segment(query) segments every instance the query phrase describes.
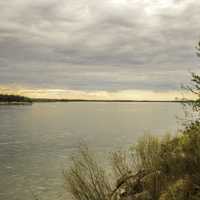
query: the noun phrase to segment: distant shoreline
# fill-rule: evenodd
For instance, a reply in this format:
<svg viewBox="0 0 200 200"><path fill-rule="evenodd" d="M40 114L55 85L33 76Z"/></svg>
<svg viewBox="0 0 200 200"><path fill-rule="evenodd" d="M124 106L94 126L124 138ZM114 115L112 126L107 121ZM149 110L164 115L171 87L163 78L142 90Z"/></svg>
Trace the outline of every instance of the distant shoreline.
<svg viewBox="0 0 200 200"><path fill-rule="evenodd" d="M43 103L58 102L123 102L121 103L125 102L140 103L144 102L151 103L168 103L166 102L173 103L185 103L194 102L191 100L93 100L77 99L34 99L33 97L32 101L33 103L36 102L41 103L45 102Z"/></svg>
<svg viewBox="0 0 200 200"><path fill-rule="evenodd" d="M195 101L193 100L188 100L184 99L180 100L176 99L178 100L135 100L117 99L119 100L112 99L108 100L104 99L59 99L41 98L33 98L22 96L16 95L12 95L0 94L0 105L32 105L32 103L41 103L66 102L101 102L116 103L114 102L123 103L191 103Z"/></svg>

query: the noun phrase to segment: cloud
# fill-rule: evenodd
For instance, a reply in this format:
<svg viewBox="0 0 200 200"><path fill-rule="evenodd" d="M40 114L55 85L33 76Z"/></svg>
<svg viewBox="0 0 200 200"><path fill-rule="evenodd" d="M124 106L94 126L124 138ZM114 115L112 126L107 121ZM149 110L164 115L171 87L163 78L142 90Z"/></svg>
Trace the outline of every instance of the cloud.
<svg viewBox="0 0 200 200"><path fill-rule="evenodd" d="M106 91L127 90L175 91L179 88L181 83L187 83L189 80L188 71L199 71L199 61L195 54L194 48L200 37L200 28L199 24L200 12L200 2L193 0L170 0L166 1L152 0L104 0L100 1L90 0L37 0L33 1L29 0L0 0L1 11L0 16L0 83L5 85L14 84L39 88L57 88L73 90L102 90Z"/></svg>

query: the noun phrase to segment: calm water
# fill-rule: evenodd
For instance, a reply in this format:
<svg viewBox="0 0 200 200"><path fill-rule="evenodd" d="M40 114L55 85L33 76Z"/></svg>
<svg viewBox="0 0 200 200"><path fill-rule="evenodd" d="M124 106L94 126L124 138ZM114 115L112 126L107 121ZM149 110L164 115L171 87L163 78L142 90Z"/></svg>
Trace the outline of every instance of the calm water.
<svg viewBox="0 0 200 200"><path fill-rule="evenodd" d="M0 106L0 175L1 179L0 184L0 199L5 200L26 200L33 199L32 194L36 195L41 200L57 200L70 199L63 186L64 182L62 172L69 164L69 157L71 153L76 151L78 144L82 141L86 141L97 152L109 151L135 142L137 138L147 132L159 135L168 132L174 132L180 127L177 121L176 117L183 117L182 105L175 103L90 103L83 102L81 103L75 102L73 103L37 103L30 106Z"/></svg>

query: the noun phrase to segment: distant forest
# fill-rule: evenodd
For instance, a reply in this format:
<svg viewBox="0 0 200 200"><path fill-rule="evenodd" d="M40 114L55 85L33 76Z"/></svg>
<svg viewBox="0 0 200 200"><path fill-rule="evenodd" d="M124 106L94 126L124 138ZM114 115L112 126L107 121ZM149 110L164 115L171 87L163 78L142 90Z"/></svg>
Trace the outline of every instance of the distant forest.
<svg viewBox="0 0 200 200"><path fill-rule="evenodd" d="M0 102L27 102L31 103L32 101L30 98L18 95L12 95L0 94Z"/></svg>

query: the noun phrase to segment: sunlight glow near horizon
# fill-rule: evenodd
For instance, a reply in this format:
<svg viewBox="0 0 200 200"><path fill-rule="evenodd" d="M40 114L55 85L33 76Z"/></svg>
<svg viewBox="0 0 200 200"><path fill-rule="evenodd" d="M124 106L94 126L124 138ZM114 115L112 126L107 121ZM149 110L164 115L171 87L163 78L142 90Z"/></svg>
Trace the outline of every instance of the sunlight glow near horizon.
<svg viewBox="0 0 200 200"><path fill-rule="evenodd" d="M163 101L168 100L174 100L178 99L179 100L184 98L191 99L195 99L194 95L188 92L178 91L171 91L161 92L145 90L130 90L108 91L86 91L76 90L54 89L40 89L16 88L8 86L0 86L0 93L5 94L13 94L26 96L32 98L39 98L60 99L74 99L95 100L159 100Z"/></svg>

